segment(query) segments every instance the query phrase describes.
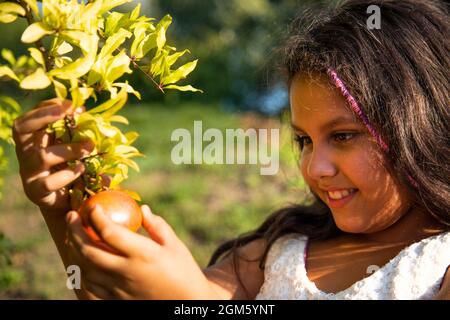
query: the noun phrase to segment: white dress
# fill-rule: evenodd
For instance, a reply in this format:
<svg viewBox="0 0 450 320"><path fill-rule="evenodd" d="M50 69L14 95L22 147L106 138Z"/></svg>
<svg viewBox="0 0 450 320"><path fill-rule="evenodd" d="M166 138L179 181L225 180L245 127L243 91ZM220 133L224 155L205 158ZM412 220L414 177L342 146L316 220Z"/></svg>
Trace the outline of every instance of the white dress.
<svg viewBox="0 0 450 320"><path fill-rule="evenodd" d="M427 238L412 244L405 248L385 265L348 288L337 293L327 293L319 290L313 282L309 280L305 267L305 252L307 241L307 237L300 235L288 235L277 239L269 251L264 272L264 283L255 299L270 299L279 300L283 299L296 300L343 300L366 299L370 300L431 299L438 292L447 268L450 264L450 231Z"/></svg>

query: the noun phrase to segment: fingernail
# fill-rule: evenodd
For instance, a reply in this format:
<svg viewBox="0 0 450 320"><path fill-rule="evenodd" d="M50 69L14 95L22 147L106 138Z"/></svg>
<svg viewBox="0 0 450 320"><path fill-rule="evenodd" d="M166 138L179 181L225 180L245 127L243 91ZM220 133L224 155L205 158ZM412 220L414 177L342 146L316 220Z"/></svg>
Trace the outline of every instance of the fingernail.
<svg viewBox="0 0 450 320"><path fill-rule="evenodd" d="M72 219L74 215L72 211L71 211L67 214L66 218L66 222L70 223L71 221L72 223Z"/></svg>
<svg viewBox="0 0 450 320"><path fill-rule="evenodd" d="M142 206L143 212L144 212L150 216L154 215L153 214L153 213L148 205L144 205Z"/></svg>
<svg viewBox="0 0 450 320"><path fill-rule="evenodd" d="M83 163L80 162L80 163L76 165L75 170L76 173L81 173L83 172L85 168Z"/></svg>

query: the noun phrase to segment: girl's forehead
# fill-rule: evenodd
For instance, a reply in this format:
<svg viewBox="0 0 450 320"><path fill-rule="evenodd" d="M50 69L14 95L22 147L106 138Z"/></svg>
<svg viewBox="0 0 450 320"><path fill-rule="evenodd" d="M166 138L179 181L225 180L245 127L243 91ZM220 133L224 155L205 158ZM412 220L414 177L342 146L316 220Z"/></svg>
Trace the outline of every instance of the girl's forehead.
<svg viewBox="0 0 450 320"><path fill-rule="evenodd" d="M292 119L293 125L298 127L309 126L317 127L327 123L342 122L359 123L356 115L351 109L342 95L339 90L331 85L326 76L319 75L315 77L305 77L297 76L292 80L290 88L290 99Z"/></svg>

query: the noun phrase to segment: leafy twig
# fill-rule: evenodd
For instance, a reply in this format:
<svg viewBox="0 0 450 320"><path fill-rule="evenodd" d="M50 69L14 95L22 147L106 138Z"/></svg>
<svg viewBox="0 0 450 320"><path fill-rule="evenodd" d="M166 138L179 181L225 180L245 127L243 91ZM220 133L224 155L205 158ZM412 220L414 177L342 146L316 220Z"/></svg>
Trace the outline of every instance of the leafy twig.
<svg viewBox="0 0 450 320"><path fill-rule="evenodd" d="M42 54L43 55L46 69L46 71L50 70L51 68L52 63L49 56L48 55L42 40L36 40L35 44L37 48ZM23 7L26 12L26 18L29 25L33 24L35 21L32 13L28 6L24 1L20 0L19 0L19 4Z"/></svg>

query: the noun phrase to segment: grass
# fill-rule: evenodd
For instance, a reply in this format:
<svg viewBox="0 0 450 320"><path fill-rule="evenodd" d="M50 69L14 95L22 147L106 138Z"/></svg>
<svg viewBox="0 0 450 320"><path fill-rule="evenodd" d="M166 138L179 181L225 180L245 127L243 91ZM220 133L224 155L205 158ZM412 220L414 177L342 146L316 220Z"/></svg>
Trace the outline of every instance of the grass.
<svg viewBox="0 0 450 320"><path fill-rule="evenodd" d="M136 159L142 171L130 173L130 178L124 183L124 187L139 192L144 203L149 204L154 212L164 217L190 249L201 267L205 267L214 249L223 241L255 228L273 211L290 202L300 202L304 195L303 185L296 167L295 158L286 129L282 129L281 161L279 174L272 176L260 176L258 165L174 165L169 157L175 143L170 140L172 130L184 127L192 131L194 120L203 120L203 128L217 128L221 130L237 128L277 128L281 125L278 119L261 117L253 114L228 114L214 106L188 105L173 107L158 105L130 105L125 108L123 113L131 123L125 130L139 131L140 137L135 144L146 157ZM56 250L38 210L24 195L13 153L10 147L6 152L10 161L9 171L5 176L4 198L0 203L0 230L6 237L0 244L0 255L8 250L11 260L0 265L0 298L13 299L17 298L72 299L75 295L65 287L66 280L64 271Z"/></svg>

